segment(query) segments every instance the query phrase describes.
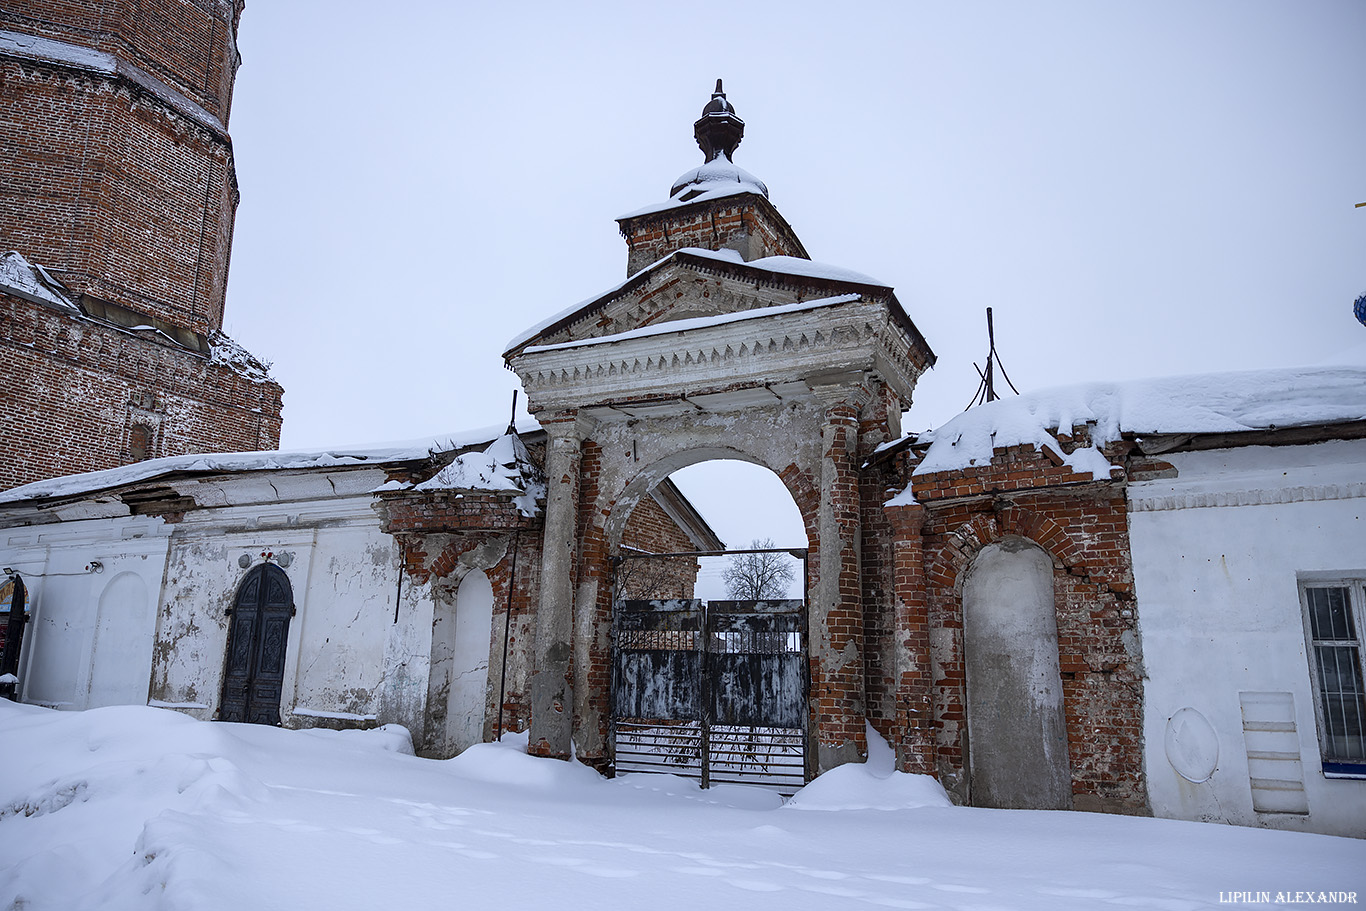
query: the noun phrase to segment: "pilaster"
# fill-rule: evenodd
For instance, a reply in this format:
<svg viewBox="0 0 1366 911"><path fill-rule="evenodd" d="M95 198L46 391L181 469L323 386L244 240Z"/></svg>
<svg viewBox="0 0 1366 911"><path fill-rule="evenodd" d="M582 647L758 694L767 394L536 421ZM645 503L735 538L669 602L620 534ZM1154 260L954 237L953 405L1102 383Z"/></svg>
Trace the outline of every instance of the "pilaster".
<svg viewBox="0 0 1366 911"><path fill-rule="evenodd" d="M926 509L916 502L885 508L893 530L893 578L895 709L894 745L898 770L933 775L935 769L928 609L922 531L926 516Z"/></svg>
<svg viewBox="0 0 1366 911"><path fill-rule="evenodd" d="M531 686L531 717L528 752L534 755L565 759L570 758L573 721L572 640L575 559L577 552L577 506L581 456L581 431L573 413L552 416L540 415L542 426L548 435L545 468L547 486L542 567L535 636L535 663Z"/></svg>
<svg viewBox="0 0 1366 911"><path fill-rule="evenodd" d="M816 398L823 408L818 557L819 576L809 606L813 729L816 741L816 773L822 772L847 762L864 760L867 754L865 718L864 632L860 556L861 525L858 464L860 413L871 398L866 384L842 375L836 382L816 388Z"/></svg>

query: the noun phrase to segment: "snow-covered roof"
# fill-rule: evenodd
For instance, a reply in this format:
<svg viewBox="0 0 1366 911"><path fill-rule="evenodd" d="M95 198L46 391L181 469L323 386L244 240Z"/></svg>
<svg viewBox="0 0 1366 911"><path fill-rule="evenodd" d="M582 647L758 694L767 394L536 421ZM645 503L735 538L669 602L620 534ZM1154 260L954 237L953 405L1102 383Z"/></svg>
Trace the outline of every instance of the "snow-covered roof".
<svg viewBox="0 0 1366 911"><path fill-rule="evenodd" d="M1064 455L1056 431L1069 434L1075 425L1090 425L1091 446L1078 448L1064 459L1074 470L1108 478L1110 465L1098 448L1125 435L1233 433L1366 421L1366 365L1300 367L1085 384L1044 390L971 408L933 431L920 435L919 443L931 443L913 474L922 475L989 463L995 448L1029 444Z"/></svg>
<svg viewBox="0 0 1366 911"><path fill-rule="evenodd" d="M721 264L789 276L889 288L887 284L864 274L840 267L789 256L772 256L746 262L737 251L727 249L718 251L689 247L675 251L647 266L610 288L553 315L518 334L507 343L504 352L510 352L551 328L569 320L617 297L648 273L676 258L692 258L712 261Z"/></svg>
<svg viewBox="0 0 1366 911"><path fill-rule="evenodd" d="M253 382L263 383L271 381L270 365L264 363L220 330L214 330L208 337L211 358L213 362L226 366L241 376Z"/></svg>
<svg viewBox="0 0 1366 911"><path fill-rule="evenodd" d="M811 301L756 309L734 313L662 322L615 334L549 345L531 346L523 350L528 353L573 348L617 342L669 333L717 326L781 314L807 311L857 301L862 295L851 293Z"/></svg>
<svg viewBox="0 0 1366 911"><path fill-rule="evenodd" d="M706 185L706 189L687 198L674 197L662 202L648 205L617 217L617 222L671 210L697 203L703 203L731 196L750 194L767 196L766 191L761 194L751 183L738 181L733 183L719 183Z"/></svg>
<svg viewBox="0 0 1366 911"><path fill-rule="evenodd" d="M178 473L214 474L256 471L350 467L423 460L433 454L462 449L495 440L503 434L504 426L468 430L451 434L399 442L346 446L315 450L195 454L152 459L119 467L33 482L0 493L0 505L83 495ZM518 433L528 433L541 429L533 419L518 421Z"/></svg>
<svg viewBox="0 0 1366 911"><path fill-rule="evenodd" d="M431 478L415 485L413 489L419 491L486 491L516 493L515 504L524 515L535 516L539 510L537 501L545 498L546 486L542 473L531 461L520 436L505 432L482 451L475 450L458 456Z"/></svg>

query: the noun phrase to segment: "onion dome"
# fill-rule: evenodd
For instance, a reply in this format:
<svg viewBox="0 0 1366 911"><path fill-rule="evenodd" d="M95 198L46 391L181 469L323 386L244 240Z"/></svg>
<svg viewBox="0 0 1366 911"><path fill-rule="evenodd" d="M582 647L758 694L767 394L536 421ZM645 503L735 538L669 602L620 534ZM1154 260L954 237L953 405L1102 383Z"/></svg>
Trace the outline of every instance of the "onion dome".
<svg viewBox="0 0 1366 911"><path fill-rule="evenodd" d="M722 80L718 79L712 96L694 125L695 138L706 159L703 165L680 176L671 187L670 197L685 201L713 191L752 192L767 197L769 192L763 182L732 163L734 152L742 140L744 132L744 121L737 116L722 87Z"/></svg>

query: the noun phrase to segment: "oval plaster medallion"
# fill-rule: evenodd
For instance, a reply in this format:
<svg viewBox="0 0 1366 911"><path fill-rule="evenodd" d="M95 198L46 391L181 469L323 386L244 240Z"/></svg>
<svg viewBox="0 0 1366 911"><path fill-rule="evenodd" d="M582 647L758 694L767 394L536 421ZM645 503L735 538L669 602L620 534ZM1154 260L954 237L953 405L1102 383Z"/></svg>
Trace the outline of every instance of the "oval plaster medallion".
<svg viewBox="0 0 1366 911"><path fill-rule="evenodd" d="M1175 712L1168 720L1165 735L1165 750L1167 758L1176 772L1193 783L1201 783L1210 779L1217 767L1219 755L1218 736L1213 726L1203 714L1191 707L1184 707Z"/></svg>

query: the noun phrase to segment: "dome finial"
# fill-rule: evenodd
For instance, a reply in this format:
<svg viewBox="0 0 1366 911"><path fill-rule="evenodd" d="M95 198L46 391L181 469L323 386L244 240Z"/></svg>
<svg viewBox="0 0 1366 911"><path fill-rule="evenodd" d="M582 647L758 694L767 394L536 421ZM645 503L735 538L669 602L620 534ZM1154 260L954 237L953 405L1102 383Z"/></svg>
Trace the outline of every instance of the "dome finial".
<svg viewBox="0 0 1366 911"><path fill-rule="evenodd" d="M718 78L711 99L704 108L701 117L694 125L695 138L708 163L724 153L728 160L733 158L734 150L741 142L744 132L744 121L737 116L733 107L728 101L723 90L722 79Z"/></svg>

